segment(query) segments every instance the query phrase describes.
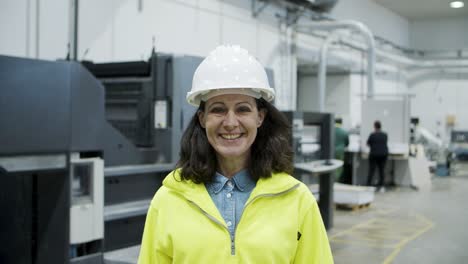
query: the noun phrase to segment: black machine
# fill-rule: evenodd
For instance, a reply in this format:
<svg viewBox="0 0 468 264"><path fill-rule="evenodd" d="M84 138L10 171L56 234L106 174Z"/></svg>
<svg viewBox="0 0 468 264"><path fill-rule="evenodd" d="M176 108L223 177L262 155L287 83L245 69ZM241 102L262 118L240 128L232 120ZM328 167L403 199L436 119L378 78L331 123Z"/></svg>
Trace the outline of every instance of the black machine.
<svg viewBox="0 0 468 264"><path fill-rule="evenodd" d="M106 156L106 166L114 166L126 164L174 163L178 158L179 142L182 132L196 108L186 104L185 95L191 87L191 77L203 58L188 56L175 56L164 54L157 54L153 52L150 59L145 61L103 63L81 62L105 87L105 110L106 120L128 141L129 145L134 146L133 152L111 151L112 156ZM110 141L115 142L115 138Z"/></svg>
<svg viewBox="0 0 468 264"><path fill-rule="evenodd" d="M463 162L467 162L468 160L468 131L460 130L455 130L451 131L451 139L450 148L452 155L451 159L455 161Z"/></svg>
<svg viewBox="0 0 468 264"><path fill-rule="evenodd" d="M186 93L191 87L191 77L203 58L188 56L175 56L164 54L157 54L153 52L151 58L147 61L104 63L83 62L84 66L103 84L105 91L105 113L106 119L118 135L122 137L120 146L115 144L116 140L110 132L106 135L110 137L109 143L113 144L104 159L106 164L104 185L105 193L104 199L105 207L104 217L105 221L105 251L112 250L140 244L147 209L151 199L155 192L161 185L163 178L174 168L177 160L181 136L195 110L193 106L187 104L185 98Z"/></svg>
<svg viewBox="0 0 468 264"><path fill-rule="evenodd" d="M104 108L104 90L91 74L77 63L63 62L53 62L0 56L0 149L0 176L2 181L0 203L2 210L0 233L0 239L2 246L0 250L0 263L80 263L79 258L70 260L70 214L72 202L70 160L71 153L79 153L83 157L96 157L102 154L103 147L101 141L105 129ZM78 245L81 252L85 251L89 261L102 262L102 250L103 240L102 236Z"/></svg>
<svg viewBox="0 0 468 264"><path fill-rule="evenodd" d="M0 250L0 263L103 263L103 252L139 244L149 201L160 186L165 175L174 168L177 160L180 136L196 108L186 104L185 95L191 86L191 77L202 58L187 56L174 56L153 53L148 61L96 64L88 62L79 63L64 61L55 62L0 56L0 158L2 222L0 240L3 246ZM79 222L84 221L71 219L74 214L73 206L85 202L96 205L98 185L86 174L96 168L81 166L91 159L102 159L105 165L101 174L103 198L102 214L105 235L78 244L69 242L81 234Z"/></svg>
<svg viewBox="0 0 468 264"><path fill-rule="evenodd" d="M295 112L287 111L283 112L291 122L292 130L292 144L295 155L294 159L295 163L310 162L316 160L323 160L325 166L334 156L334 115L330 113L306 112ZM333 225L333 192L334 172L320 173L318 177L320 199L319 206L325 227L329 230ZM296 169L295 176L299 177L303 174L311 174L301 169ZM312 177L312 181L317 181L316 177ZM311 175L305 176L310 177Z"/></svg>

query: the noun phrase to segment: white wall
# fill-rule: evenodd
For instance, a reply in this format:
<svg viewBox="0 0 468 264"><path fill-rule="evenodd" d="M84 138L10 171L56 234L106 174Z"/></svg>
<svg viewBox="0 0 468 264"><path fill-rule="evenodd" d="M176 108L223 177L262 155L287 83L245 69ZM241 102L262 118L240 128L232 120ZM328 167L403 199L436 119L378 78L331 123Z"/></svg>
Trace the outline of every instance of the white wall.
<svg viewBox="0 0 468 264"><path fill-rule="evenodd" d="M29 0L3 0L0 4L0 34L1 38L0 45L0 54L15 56L49 59L65 58L67 51L68 29L68 5L67 1L57 0L43 0L39 1Z"/></svg>
<svg viewBox="0 0 468 264"><path fill-rule="evenodd" d="M251 0L142 0L142 11L138 10L138 0L79 0L80 12L79 28L80 48L79 57L84 55L84 50L89 49L88 56L102 60L112 60L139 57L148 53L152 37L156 38L156 45L163 51L199 54L205 55L212 45L224 42L237 42L255 53L260 53L260 57L267 57L272 48L268 48L272 37L277 40L278 36L276 13L281 13L271 5L261 13L259 19L252 19L250 10ZM0 35L2 39L0 46L0 54L35 57L36 45L39 45L38 57L48 59L63 58L67 49L69 14L68 0L2 0L0 4ZM358 20L368 25L376 35L382 36L401 45L408 45L408 22L394 13L370 0L340 0L332 11L331 16L340 19L351 19ZM36 26L39 26L38 44L34 42L36 38ZM40 5L37 13L36 6L38 2ZM39 13L39 20L35 19Z"/></svg>
<svg viewBox="0 0 468 264"><path fill-rule="evenodd" d="M426 72L415 78L410 83L411 87L410 91L416 94L411 104L411 115L420 118L420 126L425 127L434 134L437 135L446 142L449 140L448 127L446 124L446 117L449 115L455 115L456 119L455 129L464 130L468 130L468 108L467 104L468 92L468 73L444 73L431 71L433 72Z"/></svg>
<svg viewBox="0 0 468 264"><path fill-rule="evenodd" d="M426 20L419 20L411 22L410 26L411 32L411 36L410 40L412 48L427 50L453 50L457 49L468 48L468 17L458 17L456 18L449 18Z"/></svg>
<svg viewBox="0 0 468 264"><path fill-rule="evenodd" d="M419 71L414 73L410 73L410 80L409 84L410 90L415 96L411 104L411 115L420 118L420 125L426 128L435 135L438 135L444 142L448 142L450 135L449 133L450 127L446 125L446 119L448 115L455 115L456 119L455 129L468 130L468 113L467 109L468 95L468 74L461 69L457 69L453 72L449 69L441 71L437 70L427 71ZM411 22L411 46L420 49L446 51L464 49L468 49L468 17L459 17L457 18L446 18L434 20L419 20Z"/></svg>
<svg viewBox="0 0 468 264"><path fill-rule="evenodd" d="M81 0L81 16L80 33L80 55L86 49L90 49L88 56L94 58L100 54L106 54L106 56L100 56L102 60L130 60L147 58L150 54L154 37L156 49L162 52L178 53L204 56L217 45L224 43L238 44L244 47L257 56L266 64L272 63L272 57L279 40L277 22L269 17L273 11L266 10L258 20L251 17L249 0L238 1L194 0L149 0L143 1L143 9L139 11L137 1L123 0L117 1L109 0L96 2L91 0Z"/></svg>
<svg viewBox="0 0 468 264"><path fill-rule="evenodd" d="M362 113L361 112L361 105L367 94L367 76L359 74L340 74L338 75L328 75L326 82L326 92L325 111L334 113L343 118L343 127L348 129L356 127L361 124ZM307 111L318 111L318 87L316 75L298 75L298 110ZM393 94L401 94L407 92L406 79L396 79L384 78L376 76L374 93L376 98L385 99L398 99L402 97L387 96Z"/></svg>
<svg viewBox="0 0 468 264"><path fill-rule="evenodd" d="M345 74L327 76L326 94L325 107L325 111L333 111L337 115L341 116L345 119L344 115L348 116L349 113L350 81L349 75ZM318 91L317 76L308 74L304 75L300 74L298 77L298 97L297 108L301 111L318 111L319 97Z"/></svg>
<svg viewBox="0 0 468 264"><path fill-rule="evenodd" d="M374 35L380 36L401 46L409 46L410 29L408 20L400 16L388 9L379 5L371 0L340 0L332 11L331 16L338 19L348 19L360 21L365 24L370 28Z"/></svg>
<svg viewBox="0 0 468 264"><path fill-rule="evenodd" d="M27 0L2 0L0 7L0 45L0 54L16 56L26 56L28 48L28 43L31 36L28 34L27 27L29 24L27 20Z"/></svg>
<svg viewBox="0 0 468 264"><path fill-rule="evenodd" d="M380 74L376 76L374 91L374 99L386 101L387 100L403 100L403 96L405 96L408 91L406 78L395 74L388 74L386 75ZM353 75L354 82L356 87L352 87L354 92L352 95L353 112L352 117L354 127L359 126L365 126L363 119L365 115L362 111L362 105L364 100L366 100L367 90L366 91L367 83L367 79L361 75ZM367 125L369 124L369 120L367 120Z"/></svg>
<svg viewBox="0 0 468 264"><path fill-rule="evenodd" d="M68 47L67 47L69 32L68 20L69 16L69 9L68 2L63 0L40 0L40 14L39 47L39 58L50 59L65 58L68 52Z"/></svg>
<svg viewBox="0 0 468 264"><path fill-rule="evenodd" d="M387 98L382 99L378 98L374 98L368 99L362 104L362 121L360 129L361 139L361 149L368 149L366 145L368 136L374 131L374 122L378 120L382 123L382 130L386 132L388 136L388 145L390 153L399 153L397 154L407 153L409 140L409 111L407 101L402 98L398 99L397 98L391 99Z"/></svg>

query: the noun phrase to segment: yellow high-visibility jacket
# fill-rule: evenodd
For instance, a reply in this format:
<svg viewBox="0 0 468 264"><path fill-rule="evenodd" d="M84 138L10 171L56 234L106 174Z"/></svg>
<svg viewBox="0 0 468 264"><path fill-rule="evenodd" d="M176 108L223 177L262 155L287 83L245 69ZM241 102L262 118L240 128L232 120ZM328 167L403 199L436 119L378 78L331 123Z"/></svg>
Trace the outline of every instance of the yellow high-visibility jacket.
<svg viewBox="0 0 468 264"><path fill-rule="evenodd" d="M304 184L286 173L275 173L269 178L259 180L245 205L243 213L235 232L235 239L232 241L226 224L207 191L204 184L198 184L180 179L179 170L175 170L164 179L163 185L154 196L147 214L138 264L161 263L250 263L254 264L273 263L318 263L323 264L334 263L327 236L316 201L310 191Z"/></svg>

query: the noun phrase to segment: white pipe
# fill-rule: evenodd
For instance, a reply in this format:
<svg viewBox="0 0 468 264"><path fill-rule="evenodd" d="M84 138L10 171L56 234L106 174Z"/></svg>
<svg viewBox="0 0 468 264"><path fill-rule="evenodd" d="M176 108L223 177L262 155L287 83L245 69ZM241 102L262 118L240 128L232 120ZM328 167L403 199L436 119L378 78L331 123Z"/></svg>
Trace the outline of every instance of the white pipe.
<svg viewBox="0 0 468 264"><path fill-rule="evenodd" d="M385 70L391 71L397 71L405 75L406 78L418 71L426 69L430 71L438 70L442 70L446 71L456 69L466 69L468 66L468 59L464 58L455 60L445 59L416 59L383 50L376 50L375 55L369 53L368 58L368 96L374 95L374 76L369 76L369 74L376 74L373 65L375 60L374 56L378 56L383 59L392 62L402 68L393 70L385 66ZM315 22L304 24L300 24L296 25L296 31L306 34L316 35L315 33L311 34L314 30L321 29L330 30L340 28L343 23L345 24L348 22L339 21L335 22ZM360 50L366 50L366 46L364 43L348 39L340 39L340 41L353 46ZM372 47L375 45L373 39L366 34L368 42L367 46L370 52L374 53ZM324 101L322 98L319 102L319 107L323 110ZM402 69L407 70L409 73L401 72ZM323 97L319 94L319 98ZM319 92L321 89L319 85Z"/></svg>
<svg viewBox="0 0 468 264"><path fill-rule="evenodd" d="M69 0L69 51L68 49L69 54L69 58L72 60L78 60L78 17L79 11L78 0Z"/></svg>
<svg viewBox="0 0 468 264"><path fill-rule="evenodd" d="M438 68L462 68L468 66L468 59L457 60L437 59L439 60L419 59L414 59L398 55L383 51L377 51L378 56L391 61L397 64L402 65L405 69L410 70Z"/></svg>
<svg viewBox="0 0 468 264"><path fill-rule="evenodd" d="M328 36L321 46L320 52L319 67L318 75L319 101L319 112L325 112L325 97L326 80L327 58L327 54L329 45L330 45L335 38L336 34L335 35L336 31L332 31Z"/></svg>
<svg viewBox="0 0 468 264"><path fill-rule="evenodd" d="M41 31L40 24L40 9L41 5L40 4L40 0L37 0L36 3L36 26L35 30L36 36L35 43L36 41L35 52L35 58L39 58L40 56L40 29Z"/></svg>
<svg viewBox="0 0 468 264"><path fill-rule="evenodd" d="M286 30L287 42L287 69L289 82L288 85L290 88L291 93L290 108L292 110L297 109L297 86L296 81L297 67L295 59L296 59L294 47L293 46L295 42L295 36L293 31L293 27L287 26Z"/></svg>
<svg viewBox="0 0 468 264"><path fill-rule="evenodd" d="M407 70L411 71L423 68L465 68L468 64L468 59L416 59L382 50L376 50L376 56L381 58L392 62L403 67ZM362 50L366 50L366 45L360 42L349 40L340 39L340 42L351 45L357 49Z"/></svg>
<svg viewBox="0 0 468 264"><path fill-rule="evenodd" d="M30 47L31 43L30 38L31 25L30 20L31 14L30 9L31 11L31 0L27 0L26 5L26 51L26 57L29 57L30 55Z"/></svg>
<svg viewBox="0 0 468 264"><path fill-rule="evenodd" d="M348 20L344 21L331 21L311 22L297 25L296 28L298 31L303 32L309 30L317 30L315 29L324 30L351 29L358 30L364 36L366 41L368 45L367 68L367 84L368 90L367 94L370 98L374 96L375 73L375 43L373 35L369 28L362 23L355 21ZM324 54L321 53L320 67L324 67L325 71L320 78L325 78L326 74L326 55L327 47L322 46L322 50ZM324 100L325 96L325 87L321 87L319 86L319 90L324 94L320 96L320 100L319 107L321 107L320 111L323 111ZM332 42L332 38L328 38L323 45L328 45ZM319 81L319 85L324 85L325 85L325 81Z"/></svg>

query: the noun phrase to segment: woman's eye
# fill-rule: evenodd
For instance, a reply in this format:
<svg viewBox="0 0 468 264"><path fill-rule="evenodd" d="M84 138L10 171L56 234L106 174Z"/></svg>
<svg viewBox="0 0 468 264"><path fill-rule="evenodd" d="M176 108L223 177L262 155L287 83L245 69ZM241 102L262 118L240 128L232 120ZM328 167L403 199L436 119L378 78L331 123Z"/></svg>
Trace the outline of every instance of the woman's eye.
<svg viewBox="0 0 468 264"><path fill-rule="evenodd" d="M244 106L242 106L238 108L237 111L241 113L251 112L251 111L250 107Z"/></svg>
<svg viewBox="0 0 468 264"><path fill-rule="evenodd" d="M210 112L213 113L222 113L226 110L223 108L219 107L215 107L211 109Z"/></svg>

